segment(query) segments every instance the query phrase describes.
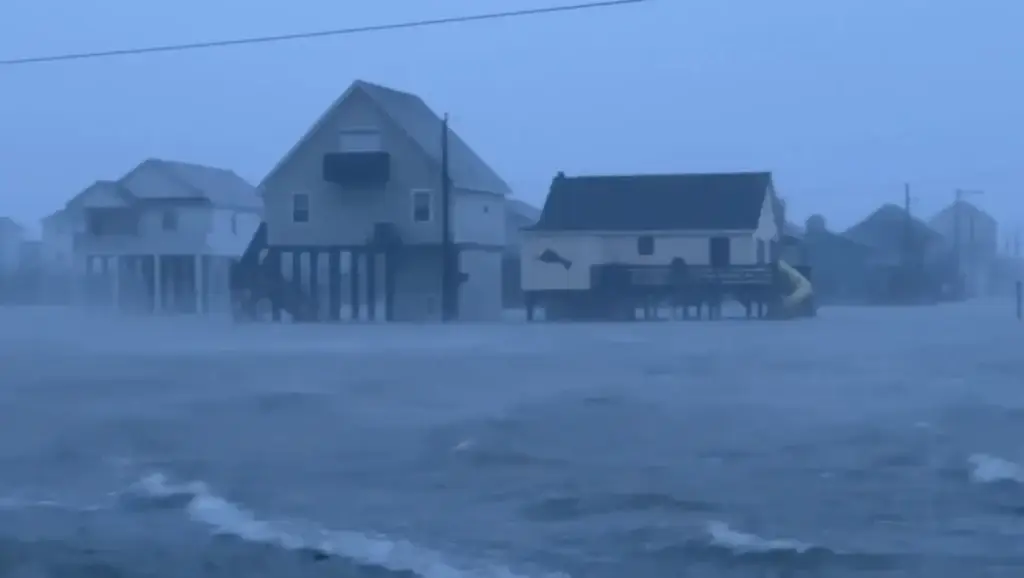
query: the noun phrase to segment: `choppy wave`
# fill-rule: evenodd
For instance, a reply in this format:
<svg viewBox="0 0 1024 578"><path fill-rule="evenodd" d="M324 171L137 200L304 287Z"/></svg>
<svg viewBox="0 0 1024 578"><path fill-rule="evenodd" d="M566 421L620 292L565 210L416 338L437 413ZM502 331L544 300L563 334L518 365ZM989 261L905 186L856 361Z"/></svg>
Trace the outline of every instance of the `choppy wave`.
<svg viewBox="0 0 1024 578"><path fill-rule="evenodd" d="M1012 461L1000 457L987 454L980 453L969 456L968 461L970 478L973 482L985 484L1003 483L1024 484L1024 467Z"/></svg>
<svg viewBox="0 0 1024 578"><path fill-rule="evenodd" d="M179 483L173 482L163 474L155 473L143 478L126 494L135 498L147 498L170 507L182 507L192 521L205 525L215 533L234 537L252 543L267 545L305 554L316 560L343 559L368 569L424 578L527 578L503 566L458 565L436 552L402 540L350 531L329 530L306 523L264 520L245 508L212 492L205 483L196 481ZM566 577L548 574L549 578Z"/></svg>

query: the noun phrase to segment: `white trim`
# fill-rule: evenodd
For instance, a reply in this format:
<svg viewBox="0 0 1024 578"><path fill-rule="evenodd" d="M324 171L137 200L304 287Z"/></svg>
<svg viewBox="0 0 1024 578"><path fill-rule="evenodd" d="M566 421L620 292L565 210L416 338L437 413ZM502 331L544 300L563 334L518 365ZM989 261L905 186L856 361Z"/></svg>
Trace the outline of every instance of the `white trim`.
<svg viewBox="0 0 1024 578"><path fill-rule="evenodd" d="M429 223L434 221L434 193L433 189L423 188L410 189L411 215L412 223ZM417 195L427 195L428 218L424 220L417 219Z"/></svg>

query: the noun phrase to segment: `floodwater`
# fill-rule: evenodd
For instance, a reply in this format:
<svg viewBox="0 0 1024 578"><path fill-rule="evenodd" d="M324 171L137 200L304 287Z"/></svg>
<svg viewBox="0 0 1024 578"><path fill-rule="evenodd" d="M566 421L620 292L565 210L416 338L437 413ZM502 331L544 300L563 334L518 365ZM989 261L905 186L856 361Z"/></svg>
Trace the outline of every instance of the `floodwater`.
<svg viewBox="0 0 1024 578"><path fill-rule="evenodd" d="M100 320L94 315L46 309L0 311L0 577L144 577L601 578L814 576L819 577L915 576L938 577L1024 576L1024 330L1007 302L904 309L826 308L818 319L794 322L709 322L630 324L424 326L234 326L194 320Z"/></svg>

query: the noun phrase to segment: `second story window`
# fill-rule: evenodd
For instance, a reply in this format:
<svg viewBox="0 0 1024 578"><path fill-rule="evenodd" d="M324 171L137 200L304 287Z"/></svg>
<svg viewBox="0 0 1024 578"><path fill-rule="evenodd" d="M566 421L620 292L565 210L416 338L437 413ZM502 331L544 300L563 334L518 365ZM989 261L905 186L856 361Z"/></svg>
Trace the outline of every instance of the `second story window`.
<svg viewBox="0 0 1024 578"><path fill-rule="evenodd" d="M169 209L163 211L161 215L161 228L165 231L178 231L178 215L176 211Z"/></svg>
<svg viewBox="0 0 1024 578"><path fill-rule="evenodd" d="M310 202L309 195L304 193L297 193L292 196L292 220L296 223L308 223L310 219Z"/></svg>
<svg viewBox="0 0 1024 578"><path fill-rule="evenodd" d="M421 223L430 222L432 219L432 194L430 190L414 190L412 193L412 216L414 222Z"/></svg>
<svg viewBox="0 0 1024 578"><path fill-rule="evenodd" d="M380 132L376 128L369 127L367 128L360 128L344 129L339 132L338 143L338 152L349 153L378 152L382 150L382 141Z"/></svg>

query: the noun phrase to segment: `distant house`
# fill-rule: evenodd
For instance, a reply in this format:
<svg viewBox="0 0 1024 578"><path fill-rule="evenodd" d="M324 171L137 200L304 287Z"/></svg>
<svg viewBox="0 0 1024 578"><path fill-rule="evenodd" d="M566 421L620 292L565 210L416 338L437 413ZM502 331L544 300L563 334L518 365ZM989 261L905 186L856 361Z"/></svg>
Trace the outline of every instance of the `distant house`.
<svg viewBox="0 0 1024 578"><path fill-rule="evenodd" d="M966 200L958 200L937 213L929 222L930 226L944 237L955 253L960 271L968 293L979 295L988 293L993 282L994 269L999 247L999 229L997 219Z"/></svg>
<svg viewBox="0 0 1024 578"><path fill-rule="evenodd" d="M522 244L522 281L525 292L550 304L585 300L588 292L600 290L606 267L633 266L639 274L651 267L684 267L689 271L765 273L770 278L770 265L775 260L783 219L770 172L719 174L681 174L572 177L559 173L553 180L538 223L524 232Z"/></svg>
<svg viewBox="0 0 1024 578"><path fill-rule="evenodd" d="M909 215L905 209L894 204L886 204L844 232L843 236L871 249L869 260L870 277L867 283L874 298L882 301L929 299L941 293L950 281L950 255L949 246L944 237L921 220Z"/></svg>
<svg viewBox="0 0 1024 578"><path fill-rule="evenodd" d="M229 308L228 271L230 261L241 254L261 219L261 203L254 187L230 170L168 160L148 159L117 181L97 181L72 198L60 212L52 216L43 227L52 229L45 251L51 256L61 254L63 241L70 232L73 266L83 284L78 296L90 303L105 303L132 310L187 313Z"/></svg>
<svg viewBox="0 0 1024 578"><path fill-rule="evenodd" d="M927 262L943 257L947 248L945 239L925 222L908 214L904 209L894 204L885 204L865 218L845 231L844 236L874 250L876 263L894 265L900 263L909 256Z"/></svg>
<svg viewBox="0 0 1024 578"><path fill-rule="evenodd" d="M15 273L19 267L21 246L25 239L26 233L24 227L9 217L4 217L0 216L0 275L10 275Z"/></svg>
<svg viewBox="0 0 1024 578"><path fill-rule="evenodd" d="M451 194L450 210L453 241L458 257L449 269L459 290L453 298L459 319L497 319L501 313L501 263L506 241L505 197L510 191L508 186L453 130L444 131L444 121L417 95L357 80L333 103L266 176L260 187L265 203L265 231L252 246L253 252L244 260L238 288L250 300L270 301L275 310L285 309L307 320L336 320L344 317L398 320L439 320L443 298L442 192L443 142L447 142L447 163ZM255 273L277 267L275 273Z"/></svg>

